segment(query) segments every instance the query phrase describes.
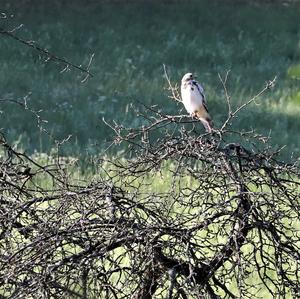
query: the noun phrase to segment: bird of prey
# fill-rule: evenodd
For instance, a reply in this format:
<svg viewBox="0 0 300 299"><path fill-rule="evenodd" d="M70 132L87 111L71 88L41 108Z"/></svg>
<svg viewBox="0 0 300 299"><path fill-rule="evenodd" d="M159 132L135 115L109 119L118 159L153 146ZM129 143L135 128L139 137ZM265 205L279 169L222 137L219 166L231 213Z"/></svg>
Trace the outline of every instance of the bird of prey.
<svg viewBox="0 0 300 299"><path fill-rule="evenodd" d="M191 73L186 73L183 77L181 81L181 93L182 101L187 111L191 116L196 118L200 120L208 133L212 133L212 127L213 125L211 117L208 112L206 101L203 88L195 79L196 77Z"/></svg>

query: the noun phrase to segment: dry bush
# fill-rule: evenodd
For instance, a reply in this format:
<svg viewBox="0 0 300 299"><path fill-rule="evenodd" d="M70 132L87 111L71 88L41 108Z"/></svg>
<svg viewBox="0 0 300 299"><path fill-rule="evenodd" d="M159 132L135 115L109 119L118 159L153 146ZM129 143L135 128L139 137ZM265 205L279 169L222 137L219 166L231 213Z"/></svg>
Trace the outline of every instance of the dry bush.
<svg viewBox="0 0 300 299"><path fill-rule="evenodd" d="M125 143L127 150L122 157L101 162L97 178L88 182L74 183L70 162L59 157L39 162L24 153L16 150L1 137L1 160L0 183L1 192L0 221L1 225L0 242L0 298L239 298L260 298L265 295L280 298L299 297L299 252L300 246L299 223L299 168L296 164L281 162L278 157L279 150L273 150L268 139L253 132L238 132L231 130L230 125L241 109L245 109L274 84L270 81L261 92L237 109L233 109L226 87L227 75L222 80L228 107L228 117L224 124L212 134L201 134L202 128L199 122L186 116L166 115L152 107L147 108L145 114L141 113L144 125L137 128L126 128L119 124L110 125L115 132L114 144ZM172 98L178 99L176 89L167 77Z"/></svg>

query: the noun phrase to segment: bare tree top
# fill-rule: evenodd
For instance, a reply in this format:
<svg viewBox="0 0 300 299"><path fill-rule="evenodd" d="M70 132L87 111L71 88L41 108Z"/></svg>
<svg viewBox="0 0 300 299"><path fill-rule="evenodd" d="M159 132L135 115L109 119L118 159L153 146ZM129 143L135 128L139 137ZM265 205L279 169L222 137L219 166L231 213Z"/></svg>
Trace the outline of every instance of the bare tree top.
<svg viewBox="0 0 300 299"><path fill-rule="evenodd" d="M228 117L222 126L212 134L203 134L200 123L184 115L167 115L153 107L146 108L145 114L140 112L144 125L134 128L128 128L116 123L109 125L115 132L114 144L127 143L127 151L122 157L94 162L99 165L96 177L91 181L77 183L72 175L74 162L58 157L42 163L11 147L2 135L1 144L2 151L0 181L1 190L0 279L0 293L3 298L45 297L52 298L260 298L264 295L281 298L299 296L299 212L299 168L296 163L284 163L278 159L279 150L274 150L266 138L254 132L239 132L231 130L230 123L272 85L272 80L255 96L240 107L233 108L227 90L225 94L228 107ZM172 96L178 100L175 88L167 76ZM226 91L227 75L221 80Z"/></svg>

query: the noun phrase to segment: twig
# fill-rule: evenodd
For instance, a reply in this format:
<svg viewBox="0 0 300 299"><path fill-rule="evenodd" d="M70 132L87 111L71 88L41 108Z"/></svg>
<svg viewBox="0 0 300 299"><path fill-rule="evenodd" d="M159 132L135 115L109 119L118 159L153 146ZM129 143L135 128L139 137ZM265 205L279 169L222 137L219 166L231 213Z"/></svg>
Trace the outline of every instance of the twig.
<svg viewBox="0 0 300 299"><path fill-rule="evenodd" d="M232 119L243 109L249 105L253 102L266 91L272 88L274 85L276 81L276 76L274 79L269 81L263 89L253 97L245 103L238 107L235 111L231 112L226 120L220 130L221 132L224 131L224 130ZM229 111L230 113L230 110Z"/></svg>
<svg viewBox="0 0 300 299"><path fill-rule="evenodd" d="M182 101L179 94L178 90L178 86L177 85L173 86L172 85L168 74L167 71L165 64L163 64L164 72L164 74L168 83L169 87L168 88L169 92L170 90L172 94L173 95L168 97L176 101L181 102L182 102Z"/></svg>
<svg viewBox="0 0 300 299"><path fill-rule="evenodd" d="M218 74L218 76L221 82L225 93L225 97L227 102L228 110L228 117L230 117L232 113L231 102L231 98L228 93L227 87L226 85L229 73L230 73L230 70L228 70L225 75L224 79L222 78L220 74Z"/></svg>
<svg viewBox="0 0 300 299"><path fill-rule="evenodd" d="M0 34L2 34L11 38L27 46L32 48L37 51L47 56L47 60L53 60L62 63L66 65L66 67L64 70L70 66L82 72L87 74L87 75L82 81L82 83L86 81L88 77L93 77L93 74L89 72L90 65L94 56L94 54L92 54L87 68L84 68L75 64L70 62L64 58L59 57L48 50L39 46L33 41L31 41L25 40L19 37L14 34L15 29L9 31L2 28L0 28ZM21 26L17 27L18 28Z"/></svg>

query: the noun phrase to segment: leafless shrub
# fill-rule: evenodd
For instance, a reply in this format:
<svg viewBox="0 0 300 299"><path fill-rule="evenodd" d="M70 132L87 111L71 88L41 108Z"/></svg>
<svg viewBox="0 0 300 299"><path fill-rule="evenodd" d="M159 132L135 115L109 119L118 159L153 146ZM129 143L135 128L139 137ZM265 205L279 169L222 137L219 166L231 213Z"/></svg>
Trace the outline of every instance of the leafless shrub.
<svg viewBox="0 0 300 299"><path fill-rule="evenodd" d="M269 82L258 94L240 107L233 109L226 87L227 74L224 78L220 77L225 93L228 110L228 117L220 129L211 134L201 134L202 125L184 115L166 115L152 107L147 108L146 113L142 114L144 125L137 128L126 128L119 124L110 125L115 132L115 144L122 143L127 144L127 149L122 158L99 162L99 172L93 181L79 183L73 178L71 161L58 157L45 161L38 160L16 150L1 135L0 208L0 290L1 298L223 298L260 298L265 295L281 298L300 296L299 283L300 236L299 231L299 168L296 164L280 162L278 158L279 150L272 149L267 138L253 132L237 132L230 129L230 125L241 109L246 108L273 85L274 81ZM172 97L181 101L165 70Z"/></svg>

